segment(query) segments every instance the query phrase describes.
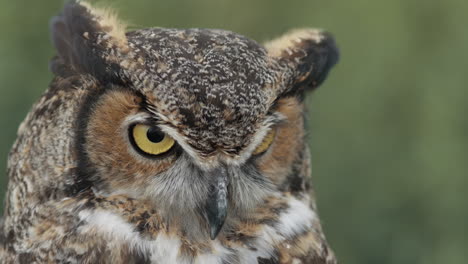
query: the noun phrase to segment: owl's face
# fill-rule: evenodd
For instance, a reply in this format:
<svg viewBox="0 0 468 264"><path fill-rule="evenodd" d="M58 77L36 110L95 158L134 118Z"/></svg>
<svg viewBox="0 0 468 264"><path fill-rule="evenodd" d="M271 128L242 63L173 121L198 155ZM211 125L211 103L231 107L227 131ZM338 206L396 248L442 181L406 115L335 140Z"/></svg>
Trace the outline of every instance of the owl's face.
<svg viewBox="0 0 468 264"><path fill-rule="evenodd" d="M305 147L302 98L305 90L318 86L336 61L337 53L333 40L322 32L309 30L298 31L272 42L265 47L234 33L217 30L146 29L125 33L111 17L82 3L70 5L52 23L53 39L59 55L53 62L52 68L57 75L77 75L90 80L93 84L83 99L83 107L78 116L76 149L79 165L77 192L88 187L105 194L125 194L131 197L152 201L167 221L179 223L184 230L205 230L213 239L224 225L231 225L240 217L248 217L249 212L265 199L281 192L295 191L291 181L307 154Z"/></svg>

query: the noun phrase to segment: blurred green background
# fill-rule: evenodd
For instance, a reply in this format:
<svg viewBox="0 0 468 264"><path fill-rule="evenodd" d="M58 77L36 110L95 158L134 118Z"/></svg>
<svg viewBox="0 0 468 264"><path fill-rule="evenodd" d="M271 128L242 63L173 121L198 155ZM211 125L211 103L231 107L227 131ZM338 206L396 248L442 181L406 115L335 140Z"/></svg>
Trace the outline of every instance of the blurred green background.
<svg viewBox="0 0 468 264"><path fill-rule="evenodd" d="M129 1L120 0L109 2L133 28L154 26L171 27L204 27L230 29L260 41L265 41L292 28L303 27L318 27L327 29L335 35L342 52L341 62L332 72L325 84L308 99L310 111L310 143L313 155L313 175L320 212L326 234L341 263L379 264L394 263L468 263L468 207L467 203L468 175L468 106L467 102L468 78L468 1L461 0L325 1L308 0L298 1L197 0ZM48 70L48 60L55 54L49 41L48 20L61 9L63 1L12 1L0 0L0 161L0 171L4 171L8 152L14 140L17 128L32 104L46 88L52 77ZM6 176L0 178L0 196L4 197Z"/></svg>

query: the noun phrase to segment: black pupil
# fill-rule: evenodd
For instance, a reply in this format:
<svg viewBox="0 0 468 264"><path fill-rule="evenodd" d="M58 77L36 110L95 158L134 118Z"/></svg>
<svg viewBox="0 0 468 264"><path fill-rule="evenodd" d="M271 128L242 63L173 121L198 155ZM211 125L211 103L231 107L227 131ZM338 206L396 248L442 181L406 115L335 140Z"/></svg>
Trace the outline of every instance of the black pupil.
<svg viewBox="0 0 468 264"><path fill-rule="evenodd" d="M162 141L164 139L165 135L164 133L160 131L157 127L150 127L147 132L147 137L150 141L154 143L158 143Z"/></svg>

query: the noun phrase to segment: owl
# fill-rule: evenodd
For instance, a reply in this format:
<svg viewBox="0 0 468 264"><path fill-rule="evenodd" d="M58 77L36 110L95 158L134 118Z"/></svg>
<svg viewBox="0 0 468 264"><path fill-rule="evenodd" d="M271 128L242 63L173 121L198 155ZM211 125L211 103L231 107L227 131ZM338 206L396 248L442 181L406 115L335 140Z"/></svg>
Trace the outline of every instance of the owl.
<svg viewBox="0 0 468 264"><path fill-rule="evenodd" d="M331 35L320 30L306 29L292 31L263 45L230 31L210 29L184 29L150 28L127 32L124 25L112 12L94 7L84 1L70 1L50 23L52 41L57 53L49 65L54 77L49 88L34 106L18 130L18 136L8 158L8 187L3 218L0 228L0 258L2 263L197 263L201 264L282 263L337 263L327 243L320 224L310 181L309 151L306 143L304 95L322 83L338 59L338 50Z"/></svg>

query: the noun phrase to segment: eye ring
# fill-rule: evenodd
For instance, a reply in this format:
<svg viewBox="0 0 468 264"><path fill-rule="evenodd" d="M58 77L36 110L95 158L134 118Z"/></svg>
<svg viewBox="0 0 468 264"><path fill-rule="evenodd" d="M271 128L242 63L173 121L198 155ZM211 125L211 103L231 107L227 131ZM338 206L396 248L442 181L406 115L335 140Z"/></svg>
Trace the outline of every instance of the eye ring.
<svg viewBox="0 0 468 264"><path fill-rule="evenodd" d="M270 129L264 137L262 141L256 148L253 152L252 155L256 156L264 153L269 149L273 142L275 138L276 134L276 129L272 128L270 128Z"/></svg>
<svg viewBox="0 0 468 264"><path fill-rule="evenodd" d="M147 157L160 157L171 152L175 148L176 144L175 140L165 133L161 131L159 127L140 123L130 126L129 131L129 138L135 150L139 153Z"/></svg>

